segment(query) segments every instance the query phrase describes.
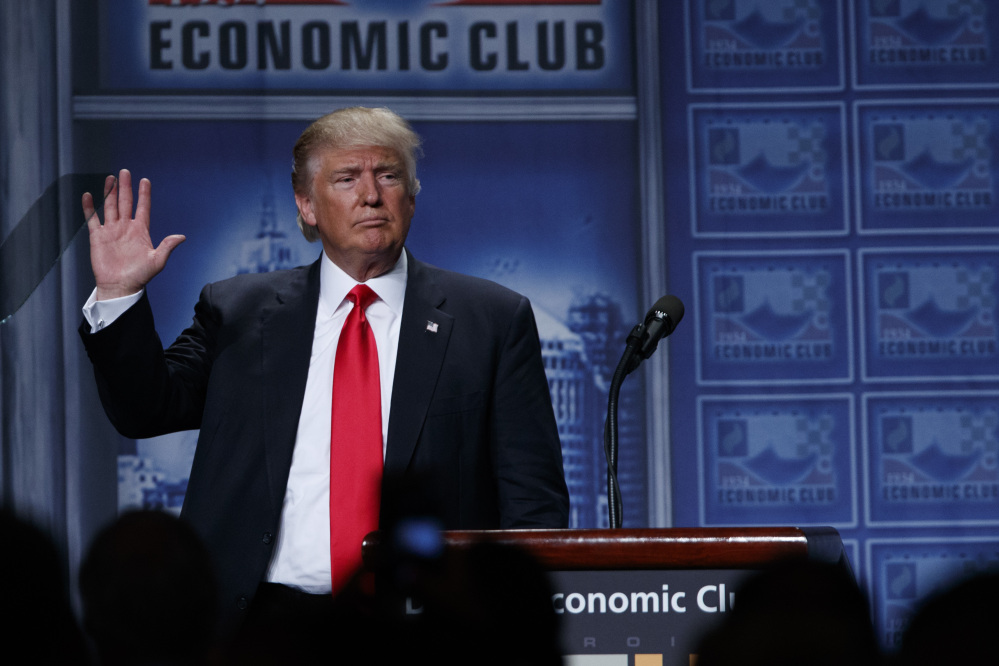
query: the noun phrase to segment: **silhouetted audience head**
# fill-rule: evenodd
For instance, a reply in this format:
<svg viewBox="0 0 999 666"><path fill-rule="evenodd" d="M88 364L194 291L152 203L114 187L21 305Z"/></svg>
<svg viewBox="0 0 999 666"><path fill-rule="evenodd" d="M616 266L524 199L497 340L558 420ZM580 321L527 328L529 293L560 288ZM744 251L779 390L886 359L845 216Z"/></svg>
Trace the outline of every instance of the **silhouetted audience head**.
<svg viewBox="0 0 999 666"><path fill-rule="evenodd" d="M783 562L752 577L736 591L734 608L719 628L703 639L698 651L698 666L865 666L880 663L881 657L866 598L847 568L803 559Z"/></svg>
<svg viewBox="0 0 999 666"><path fill-rule="evenodd" d="M917 609L903 635L902 644L895 658L899 666L924 666L944 664L999 664L999 638L996 633L999 628L999 571L989 571L967 578L927 598Z"/></svg>
<svg viewBox="0 0 999 666"><path fill-rule="evenodd" d="M427 628L440 642L438 649L451 645L457 655L476 655L476 663L500 666L560 664L559 624L552 603L552 589L546 573L534 559L522 549L485 540L474 544L467 551L453 553L449 560L448 570L433 590L427 590L425 601Z"/></svg>
<svg viewBox="0 0 999 666"><path fill-rule="evenodd" d="M3 663L18 664L86 664L86 648L69 603L67 576L55 545L48 535L6 509L0 509L0 531L4 536L4 547L0 549L0 575L4 576L0 590L0 643L3 647Z"/></svg>
<svg viewBox="0 0 999 666"><path fill-rule="evenodd" d="M371 663L432 663L440 665L474 663L484 666L551 665L562 664L558 621L552 603L552 590L547 574L529 554L518 548L484 539L464 546L445 548L443 543L433 544L435 524L417 519L413 523L397 522L395 534L384 534L374 572L359 575L335 598L335 631L343 650L336 653Z"/></svg>
<svg viewBox="0 0 999 666"><path fill-rule="evenodd" d="M201 664L208 655L215 629L217 606L216 584L207 550L191 527L170 514L152 511L125 513L96 536L80 569L79 583L83 605L83 627L94 642L100 662L108 665L141 664Z"/></svg>

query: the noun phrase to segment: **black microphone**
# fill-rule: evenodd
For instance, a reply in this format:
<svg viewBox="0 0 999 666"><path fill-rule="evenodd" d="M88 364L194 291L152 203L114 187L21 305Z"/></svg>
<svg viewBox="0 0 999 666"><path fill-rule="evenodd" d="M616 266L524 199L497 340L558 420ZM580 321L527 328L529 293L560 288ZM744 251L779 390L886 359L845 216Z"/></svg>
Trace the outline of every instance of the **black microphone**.
<svg viewBox="0 0 999 666"><path fill-rule="evenodd" d="M673 332L684 315L684 306L676 296L667 295L660 298L648 312L643 322L636 325L629 334L625 351L615 370L608 392L608 408L604 431L604 446L607 463L608 510L608 524L613 529L620 528L623 521L623 510L621 504L621 495L617 477L618 439L618 404L620 389L625 377L637 368L640 363L651 356L657 348L659 341Z"/></svg>
<svg viewBox="0 0 999 666"><path fill-rule="evenodd" d="M659 341L673 332L681 320L684 314L684 305L677 297L670 295L665 295L658 300L648 312L643 323L633 331L633 335L640 336L634 355L629 360L626 373L634 371L643 360L647 359L656 351Z"/></svg>

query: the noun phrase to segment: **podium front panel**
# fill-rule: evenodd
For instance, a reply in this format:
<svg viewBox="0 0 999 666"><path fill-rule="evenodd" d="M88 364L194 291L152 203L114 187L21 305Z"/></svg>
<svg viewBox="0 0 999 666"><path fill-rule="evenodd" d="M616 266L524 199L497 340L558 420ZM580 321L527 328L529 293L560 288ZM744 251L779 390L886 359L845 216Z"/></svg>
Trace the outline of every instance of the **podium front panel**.
<svg viewBox="0 0 999 666"><path fill-rule="evenodd" d="M560 621L561 643L567 666L687 666L701 638L722 622L735 603L735 590L753 571L732 569L717 570L551 571L550 576L554 593L553 602Z"/></svg>

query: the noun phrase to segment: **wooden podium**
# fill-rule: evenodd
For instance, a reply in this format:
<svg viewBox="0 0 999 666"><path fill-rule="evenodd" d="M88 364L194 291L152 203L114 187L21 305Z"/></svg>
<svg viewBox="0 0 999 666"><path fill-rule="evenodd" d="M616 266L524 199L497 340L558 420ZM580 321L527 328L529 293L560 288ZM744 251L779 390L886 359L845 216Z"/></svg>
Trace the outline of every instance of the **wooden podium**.
<svg viewBox="0 0 999 666"><path fill-rule="evenodd" d="M553 590L553 604L560 619L562 648L569 666L689 666L691 653L703 634L722 621L735 602L735 589L747 576L778 561L803 557L849 568L838 532L831 528L762 527L758 528L686 528L664 529L451 531L442 533L446 549L461 549L484 540L517 547L529 552L548 572ZM365 561L371 561L381 544L378 532L364 539Z"/></svg>

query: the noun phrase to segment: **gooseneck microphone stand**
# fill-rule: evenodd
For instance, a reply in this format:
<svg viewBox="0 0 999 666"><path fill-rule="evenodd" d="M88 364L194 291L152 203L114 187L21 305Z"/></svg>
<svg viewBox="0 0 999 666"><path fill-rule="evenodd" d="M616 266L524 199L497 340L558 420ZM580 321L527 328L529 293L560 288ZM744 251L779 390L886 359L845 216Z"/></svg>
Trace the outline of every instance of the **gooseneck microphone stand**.
<svg viewBox="0 0 999 666"><path fill-rule="evenodd" d="M620 528L623 518L620 489L617 477L618 457L618 404L621 385L627 375L637 367L639 361L635 362L636 355L645 333L645 322L634 327L628 337L625 351L614 372L609 390L608 409L604 432L604 448L607 466L608 507L609 527L613 529Z"/></svg>
<svg viewBox="0 0 999 666"><path fill-rule="evenodd" d="M618 449L618 405L620 389L625 377L636 369L642 361L649 358L655 351L661 339L671 334L684 315L684 306L676 296L666 295L659 299L645 317L644 321L635 326L629 334L625 350L612 378L608 396L608 410L604 432L604 446L607 463L608 507L609 527L613 529L620 528L623 520L623 514L620 487L617 477Z"/></svg>

